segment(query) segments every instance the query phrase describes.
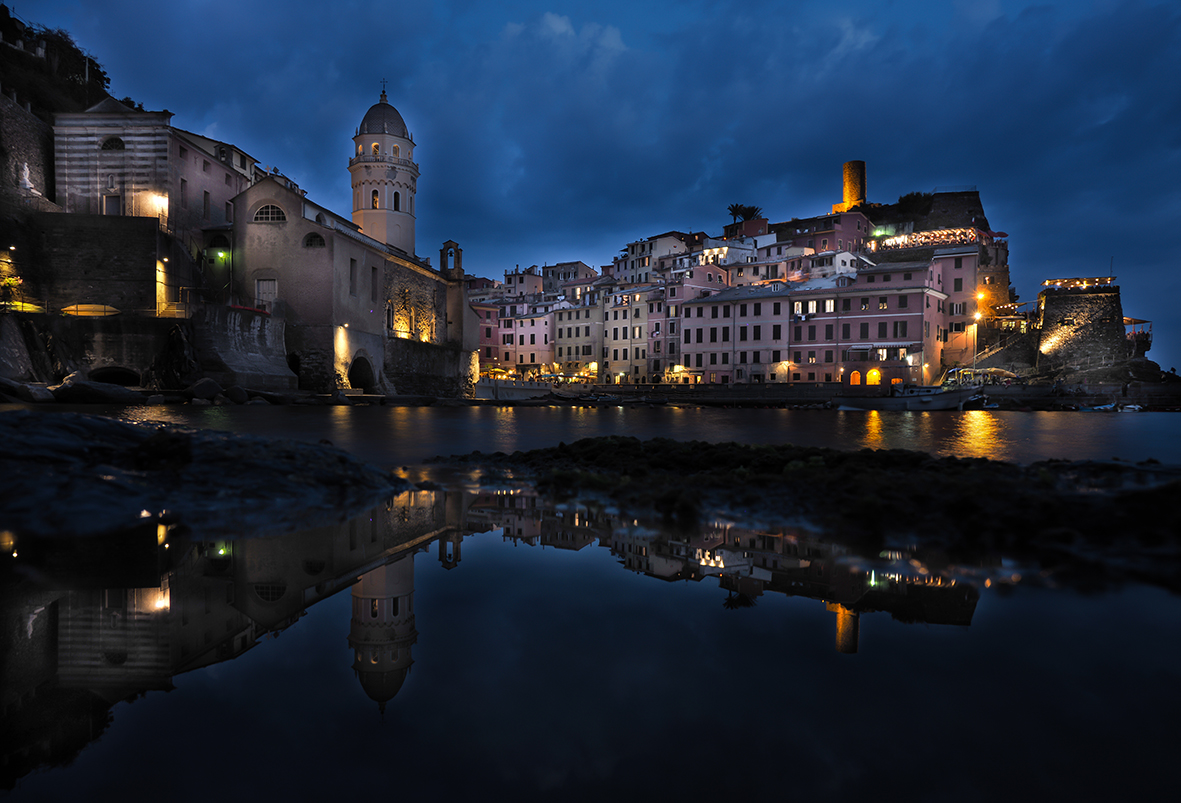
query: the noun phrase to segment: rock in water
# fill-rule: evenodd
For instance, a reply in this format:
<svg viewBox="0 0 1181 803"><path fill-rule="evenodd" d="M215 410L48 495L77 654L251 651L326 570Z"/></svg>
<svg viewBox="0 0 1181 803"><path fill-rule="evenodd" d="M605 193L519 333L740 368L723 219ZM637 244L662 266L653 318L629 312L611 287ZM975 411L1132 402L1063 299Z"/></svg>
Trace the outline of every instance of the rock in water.
<svg viewBox="0 0 1181 803"><path fill-rule="evenodd" d="M145 400L143 394L119 385L77 378L72 374L59 385L49 388L55 400L60 403L91 404L143 404Z"/></svg>
<svg viewBox="0 0 1181 803"><path fill-rule="evenodd" d="M412 487L409 483L337 449L316 444L238 436L227 433L127 423L97 416L29 410L0 412L0 476L6 478L0 504L0 529L20 535L92 535L129 528L144 518L167 512L170 520L188 526L202 534L248 534L310 526L331 520Z"/></svg>

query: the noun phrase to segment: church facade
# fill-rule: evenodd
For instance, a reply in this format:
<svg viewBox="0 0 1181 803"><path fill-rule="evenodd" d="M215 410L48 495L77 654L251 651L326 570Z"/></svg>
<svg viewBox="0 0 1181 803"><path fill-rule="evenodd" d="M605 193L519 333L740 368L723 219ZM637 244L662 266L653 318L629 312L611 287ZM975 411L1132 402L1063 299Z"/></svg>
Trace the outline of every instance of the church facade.
<svg viewBox="0 0 1181 803"><path fill-rule="evenodd" d="M350 165L353 210L349 220L309 200L301 190L275 176L254 183L232 201L238 213L232 227L235 295L245 303L286 319L288 362L303 389L321 391L342 388L361 389L368 393L424 393L432 395L464 395L476 376L471 366L476 348L477 322L465 302L460 251L454 241L444 244L437 268L415 254L415 196L419 171L412 158L414 143L401 116L382 92L379 102L367 111L356 131Z"/></svg>

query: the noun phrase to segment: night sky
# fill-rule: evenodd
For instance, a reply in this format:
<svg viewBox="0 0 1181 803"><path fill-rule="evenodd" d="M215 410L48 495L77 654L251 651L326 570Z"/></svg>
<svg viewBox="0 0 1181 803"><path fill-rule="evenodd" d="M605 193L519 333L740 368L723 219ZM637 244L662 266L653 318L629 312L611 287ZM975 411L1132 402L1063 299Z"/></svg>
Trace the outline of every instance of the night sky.
<svg viewBox="0 0 1181 803"><path fill-rule="evenodd" d="M348 215L350 198L347 164L356 127L388 78L388 96L410 127L422 173L417 198L417 251L437 262L438 246L449 237L461 243L467 272L502 279L505 268L574 260L601 267L628 242L676 228L720 234L731 202L759 205L772 222L827 213L841 198L841 165L850 159L866 160L869 200L889 203L908 192L977 185L992 229L1009 233L1011 274L1022 301L1032 301L1043 279L1116 274L1127 315L1154 321L1155 343L1148 357L1181 369L1181 318L1172 283L1160 284L1178 263L1172 237L1181 207L1181 3L1146 0L1081 0L1035 3L1007 0L792 2L500 2L176 2L44 0L9 5L25 21L66 29L108 70L111 94L174 112L173 125L232 143L294 180L318 203Z"/></svg>

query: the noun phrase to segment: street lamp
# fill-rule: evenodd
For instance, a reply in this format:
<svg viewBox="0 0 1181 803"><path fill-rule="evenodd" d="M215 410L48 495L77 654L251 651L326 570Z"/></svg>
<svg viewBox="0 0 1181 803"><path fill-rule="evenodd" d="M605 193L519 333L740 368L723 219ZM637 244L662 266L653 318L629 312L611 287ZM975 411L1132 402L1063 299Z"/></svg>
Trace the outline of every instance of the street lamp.
<svg viewBox="0 0 1181 803"><path fill-rule="evenodd" d="M982 318L981 313L976 312L974 316L974 334L973 357L973 378L976 379L976 366L978 347L978 336L979 320Z"/></svg>

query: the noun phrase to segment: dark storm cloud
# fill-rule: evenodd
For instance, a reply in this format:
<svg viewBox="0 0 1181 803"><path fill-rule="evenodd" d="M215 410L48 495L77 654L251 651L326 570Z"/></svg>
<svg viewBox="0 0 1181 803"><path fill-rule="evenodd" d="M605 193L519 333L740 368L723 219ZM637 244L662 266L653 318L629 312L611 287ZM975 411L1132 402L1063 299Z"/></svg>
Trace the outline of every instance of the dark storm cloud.
<svg viewBox="0 0 1181 803"><path fill-rule="evenodd" d="M345 163L356 124L389 79L388 93L414 133L420 165L418 251L427 256L447 237L461 242L469 270L493 277L512 265L578 259L601 266L626 242L674 228L720 232L730 202L758 204L772 220L823 213L840 197L840 165L849 158L867 160L870 200L889 202L906 192L970 183L979 187L992 228L1011 233L1013 279L1026 301L1044 277L1104 274L1113 256L1129 315L1153 319L1175 334L1181 321L1154 286L1173 263L1167 235L1181 205L1175 190L1181 149L1181 11L1172 3L854 2L844 4L778 3L435 3L257 4L250 2L147 5L127 0L102 6L36 3L16 9L25 19L65 27L109 69L113 93L176 111L175 125L232 141L297 181L320 203L347 213L350 195Z"/></svg>

